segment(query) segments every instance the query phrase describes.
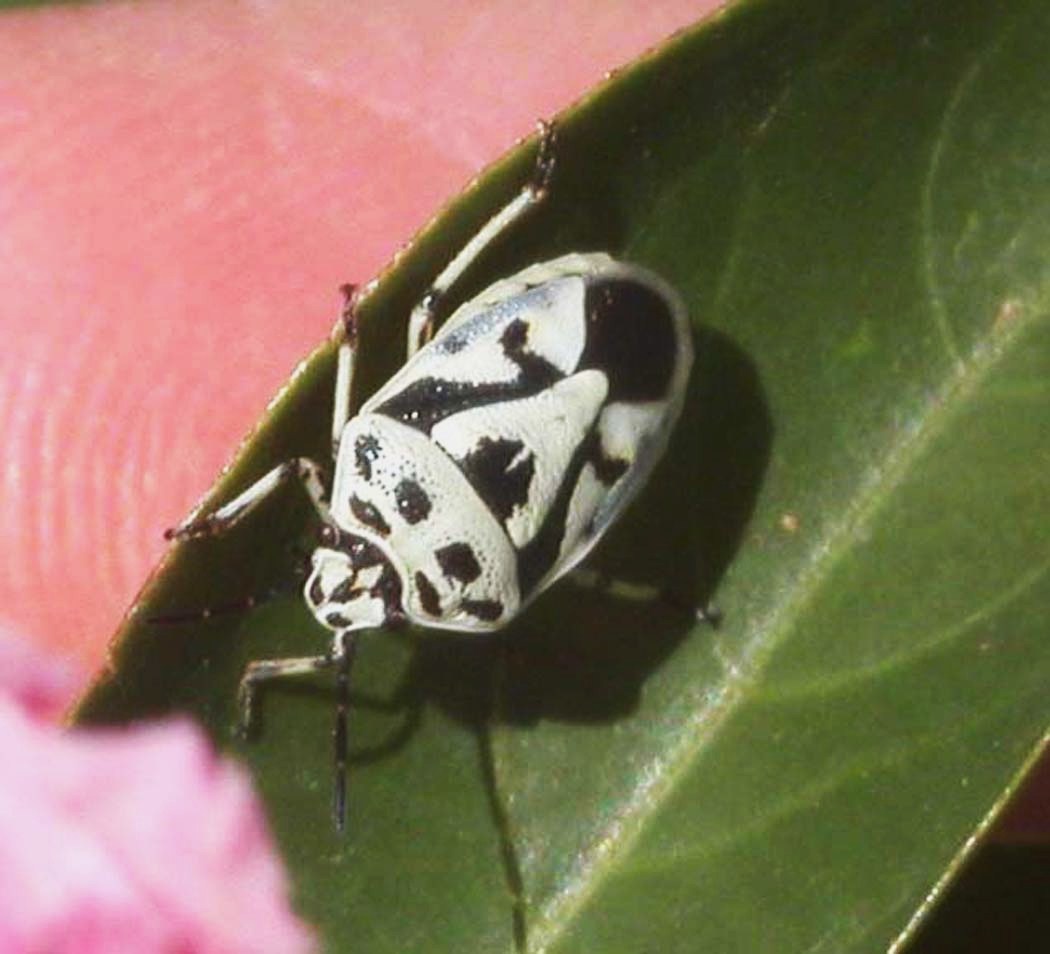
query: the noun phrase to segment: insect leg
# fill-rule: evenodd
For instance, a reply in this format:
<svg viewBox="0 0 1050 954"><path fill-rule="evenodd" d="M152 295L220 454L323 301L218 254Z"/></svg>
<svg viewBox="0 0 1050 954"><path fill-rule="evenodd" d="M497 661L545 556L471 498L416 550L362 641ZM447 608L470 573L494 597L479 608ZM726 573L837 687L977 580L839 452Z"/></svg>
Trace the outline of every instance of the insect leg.
<svg viewBox="0 0 1050 954"><path fill-rule="evenodd" d="M411 358L416 351L432 337L435 311L441 299L472 263L499 235L512 226L526 213L546 198L555 163L555 127L551 123L540 121L539 126L540 141L533 175L518 195L484 224L442 271L414 309L410 317L407 335L407 358Z"/></svg>
<svg viewBox="0 0 1050 954"><path fill-rule="evenodd" d="M345 830L346 816L347 792L348 726L350 676L356 649L353 633L346 633L336 639L341 649L336 676L336 715L333 736L335 775L333 798L333 815L337 831L341 833Z"/></svg>
<svg viewBox="0 0 1050 954"><path fill-rule="evenodd" d="M238 732L243 737L248 737L254 718L256 689L260 683L279 678L313 674L332 669L336 669L336 715L333 736L335 775L333 799L333 813L337 830L341 832L345 829L347 796L346 775L348 741L349 683L356 647L352 632L336 635L330 650L323 655L254 661L249 663L239 683L238 694L239 721Z"/></svg>
<svg viewBox="0 0 1050 954"><path fill-rule="evenodd" d="M656 586L614 578L590 568L576 568L566 575L566 579L583 588L594 589L613 596L633 601L645 601L660 602L677 612L691 615L696 621L717 627L722 619L722 612L715 606L694 606L688 605Z"/></svg>
<svg viewBox="0 0 1050 954"><path fill-rule="evenodd" d="M333 413L331 437L333 450L333 460L337 460L342 433L345 426L350 417L350 401L357 340L356 310L359 299L359 290L357 285L347 284L340 289L345 297L340 320L342 331L338 352L336 381L333 403Z"/></svg>
<svg viewBox="0 0 1050 954"><path fill-rule="evenodd" d="M254 714L256 688L260 683L279 678L313 674L325 671L334 667L339 663L339 658L333 651L314 656L252 661L248 663L240 681L237 694L239 713L238 733L246 737L251 731Z"/></svg>
<svg viewBox="0 0 1050 954"><path fill-rule="evenodd" d="M301 481L323 521L328 521L328 504L320 466L307 458L293 458L271 470L236 497L212 513L201 517L191 517L179 525L165 531L164 538L182 540L196 537L216 535L230 528L285 482L294 479Z"/></svg>

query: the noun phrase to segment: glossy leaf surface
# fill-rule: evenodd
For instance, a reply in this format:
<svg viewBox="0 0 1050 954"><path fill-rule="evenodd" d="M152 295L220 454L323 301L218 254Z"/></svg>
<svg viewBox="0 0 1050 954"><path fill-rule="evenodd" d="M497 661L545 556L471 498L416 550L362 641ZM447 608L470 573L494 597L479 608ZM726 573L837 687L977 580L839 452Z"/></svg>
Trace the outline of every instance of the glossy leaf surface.
<svg viewBox="0 0 1050 954"><path fill-rule="evenodd" d="M467 277L461 296L518 267L574 249L603 249L658 270L684 293L696 324L697 363L685 413L663 468L595 560L608 575L668 591L679 605L717 602L725 618L716 631L664 603L561 584L497 640L395 633L365 639L355 674L351 832L339 840L329 825L331 692L324 680L268 689L260 737L238 750L255 770L298 885L300 905L338 951L886 951L1007 793L1050 723L1050 323L1046 307L1050 278L1050 10L1038 3L742 2L622 74L563 117L559 167L549 203ZM162 627L143 621L152 612L212 604L294 583L295 549L310 546L310 510L292 489L226 538L181 546L154 580L115 652L113 673L87 699L82 717L104 722L186 708L228 745L237 677L248 659L318 652L326 639L294 595L204 624ZM384 277L364 308L360 392L368 393L395 368L408 310L446 259L525 179L531 145L496 166L461 197ZM215 492L221 500L284 457L325 454L334 356L325 348L304 367Z"/></svg>

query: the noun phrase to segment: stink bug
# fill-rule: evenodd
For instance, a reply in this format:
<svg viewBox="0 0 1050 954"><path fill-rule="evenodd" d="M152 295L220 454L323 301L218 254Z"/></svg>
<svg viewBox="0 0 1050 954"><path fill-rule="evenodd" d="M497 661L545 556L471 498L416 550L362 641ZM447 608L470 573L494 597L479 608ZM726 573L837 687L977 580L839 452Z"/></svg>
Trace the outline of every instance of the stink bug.
<svg viewBox="0 0 1050 954"><path fill-rule="evenodd" d="M192 517L166 534L180 540L226 531L286 480L299 479L313 502L322 526L303 594L312 613L333 634L329 649L321 655L251 662L241 679L239 697L242 729L251 723L255 687L275 677L335 670L337 681L335 818L344 826L348 687L358 631L388 628L404 622L431 629L481 634L501 629L546 588L582 562L643 485L661 455L681 409L693 356L686 308L672 288L655 274L602 253L575 253L526 268L459 306L435 335L435 309L458 279L492 241L541 202L547 193L555 163L553 127L543 124L534 175L517 196L487 222L442 271L409 317L406 362L356 413L349 414L350 386L355 362L357 294L348 288L339 347L332 432L334 472L328 493L322 466L303 457L281 464L212 514Z"/></svg>

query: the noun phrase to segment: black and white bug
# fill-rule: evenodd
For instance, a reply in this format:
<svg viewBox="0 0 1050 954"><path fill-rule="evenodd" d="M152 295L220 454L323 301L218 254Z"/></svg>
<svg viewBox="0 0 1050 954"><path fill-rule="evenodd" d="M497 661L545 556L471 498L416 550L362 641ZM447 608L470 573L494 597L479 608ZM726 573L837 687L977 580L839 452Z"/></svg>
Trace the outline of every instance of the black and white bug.
<svg viewBox="0 0 1050 954"><path fill-rule="evenodd" d="M332 669L337 673L335 816L341 828L345 815L346 720L349 678L357 633L407 622L430 629L486 634L504 627L532 600L586 557L645 482L664 449L682 405L693 356L686 307L668 283L641 267L616 261L604 253L571 254L527 268L494 284L456 310L435 335L434 310L453 284L490 243L545 198L554 164L553 128L543 124L535 174L519 195L482 227L437 278L409 319L406 363L351 416L348 403L355 356L355 293L348 290L339 354L332 433L334 473L329 494L319 464L299 457L274 469L213 514L193 517L167 533L180 540L227 530L288 478L302 481L321 519L320 536L303 594L316 619L333 633L330 648L319 656L250 662L239 686L242 727L250 725L255 686L267 679Z"/></svg>

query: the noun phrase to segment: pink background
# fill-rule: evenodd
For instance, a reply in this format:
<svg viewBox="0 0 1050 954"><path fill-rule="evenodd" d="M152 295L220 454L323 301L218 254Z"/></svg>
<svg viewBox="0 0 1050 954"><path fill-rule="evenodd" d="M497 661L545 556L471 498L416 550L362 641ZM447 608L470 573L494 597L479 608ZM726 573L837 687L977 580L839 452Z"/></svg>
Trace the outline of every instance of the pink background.
<svg viewBox="0 0 1050 954"><path fill-rule="evenodd" d="M714 0L533 0L419 0L379 5L303 0L292 3L147 2L49 6L0 13L0 434L5 442L0 472L1 623L75 658L88 670L101 662L110 634L164 548L161 530L182 518L208 486L296 363L328 333L338 308L340 282L370 278L478 170L615 68L718 5ZM1050 801L1050 772L1033 801L1027 823Z"/></svg>

